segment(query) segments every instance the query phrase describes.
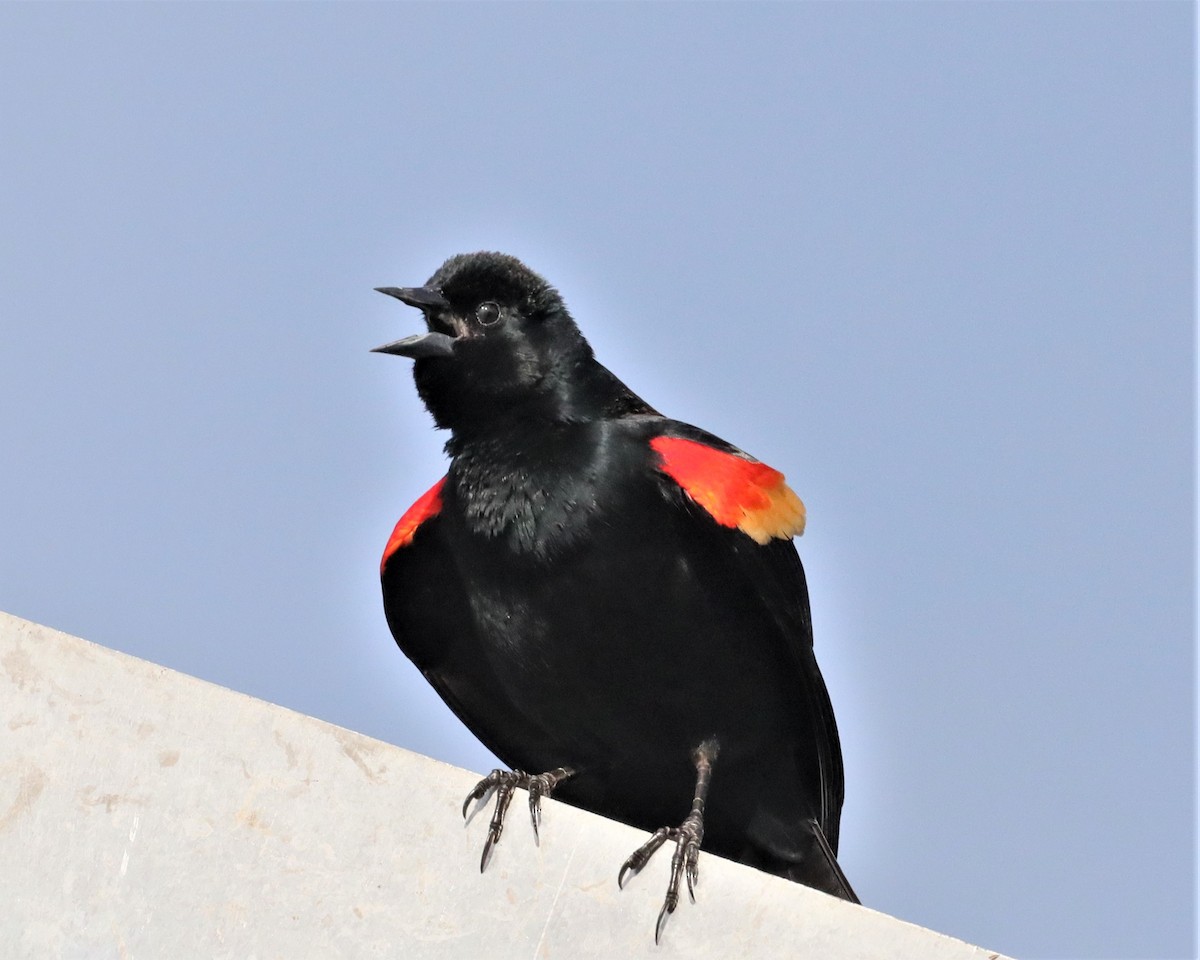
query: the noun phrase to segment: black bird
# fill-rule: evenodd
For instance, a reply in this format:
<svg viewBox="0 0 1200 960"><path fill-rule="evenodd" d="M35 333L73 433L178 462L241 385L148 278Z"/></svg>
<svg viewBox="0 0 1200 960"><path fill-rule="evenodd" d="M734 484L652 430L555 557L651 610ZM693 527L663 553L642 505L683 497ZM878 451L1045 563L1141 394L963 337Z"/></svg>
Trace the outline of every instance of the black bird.
<svg viewBox="0 0 1200 960"><path fill-rule="evenodd" d="M778 472L704 430L661 416L599 363L555 289L511 255L477 253L451 257L422 287L378 289L423 311L428 331L375 349L413 359L417 389L439 428L450 430L448 472L401 517L380 564L386 616L396 641L462 721L511 771L494 771L469 795L463 810L495 789L498 796L480 866L485 868L515 788L527 788L535 832L544 794L654 833L618 872L622 885L667 840L676 843L671 878L655 936L677 904L681 880L693 891L699 848L858 902L836 860L844 774L834 715L813 651L807 584L791 538L804 530L805 508Z"/></svg>

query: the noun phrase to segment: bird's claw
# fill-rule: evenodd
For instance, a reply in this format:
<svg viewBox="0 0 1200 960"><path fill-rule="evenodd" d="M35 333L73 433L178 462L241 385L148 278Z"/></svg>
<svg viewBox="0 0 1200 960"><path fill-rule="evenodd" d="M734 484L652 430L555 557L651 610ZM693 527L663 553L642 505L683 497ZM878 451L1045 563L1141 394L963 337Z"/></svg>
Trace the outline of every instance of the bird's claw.
<svg viewBox="0 0 1200 960"><path fill-rule="evenodd" d="M503 827L503 821L517 784L517 776L525 776L518 771L514 771L513 775L503 780L496 789L496 802L493 814L489 824L488 835L481 855L480 868L481 874L485 870L493 848L500 838Z"/></svg>
<svg viewBox="0 0 1200 960"><path fill-rule="evenodd" d="M482 800L500 785L506 777L512 776L508 772L497 769L491 772L488 776L480 780L468 794L462 805L462 813L464 820L467 819L469 806L474 802Z"/></svg>
<svg viewBox="0 0 1200 960"><path fill-rule="evenodd" d="M695 903L695 887L698 886L698 857L699 849L698 845L693 845L689 844L688 849L687 862L685 875L690 899L692 903Z"/></svg>
<svg viewBox="0 0 1200 960"><path fill-rule="evenodd" d="M571 768L560 767L539 775L530 775L520 770L507 771L496 769L478 782L465 799L463 805L463 815L465 820L472 802L483 800L494 791L496 795L496 802L481 857L480 866L481 873L485 870L494 847L498 842L502 832L505 815L517 788L525 788L529 793L529 804L531 820L536 840L540 839L538 830L541 816L541 798L550 796L556 786L575 772Z"/></svg>
<svg viewBox="0 0 1200 960"><path fill-rule="evenodd" d="M529 777L526 786L529 796L529 805L531 821L535 837L535 842L540 842L539 829L541 814L541 798L550 796L557 785L575 773L571 768L559 767L551 771Z"/></svg>
<svg viewBox="0 0 1200 960"><path fill-rule="evenodd" d="M620 869L618 880L618 888L622 890L627 873L637 874L649 861L653 855L670 837L672 833L672 828L663 827L658 829L651 837L629 856Z"/></svg>

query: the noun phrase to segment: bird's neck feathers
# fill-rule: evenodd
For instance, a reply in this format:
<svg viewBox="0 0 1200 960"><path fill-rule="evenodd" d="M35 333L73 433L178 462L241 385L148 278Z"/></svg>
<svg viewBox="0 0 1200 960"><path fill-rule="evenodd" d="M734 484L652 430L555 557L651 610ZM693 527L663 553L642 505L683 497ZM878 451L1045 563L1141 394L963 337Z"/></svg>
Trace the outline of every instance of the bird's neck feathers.
<svg viewBox="0 0 1200 960"><path fill-rule="evenodd" d="M457 390L442 402L426 400L440 426L450 429L452 435L447 444L447 452L452 455L471 446L498 440L511 444L519 444L523 438L542 438L564 427L589 423L637 412L653 411L595 359L589 346L582 340L575 351L557 353L537 364L537 372L518 388L477 393L473 396L469 385Z"/></svg>

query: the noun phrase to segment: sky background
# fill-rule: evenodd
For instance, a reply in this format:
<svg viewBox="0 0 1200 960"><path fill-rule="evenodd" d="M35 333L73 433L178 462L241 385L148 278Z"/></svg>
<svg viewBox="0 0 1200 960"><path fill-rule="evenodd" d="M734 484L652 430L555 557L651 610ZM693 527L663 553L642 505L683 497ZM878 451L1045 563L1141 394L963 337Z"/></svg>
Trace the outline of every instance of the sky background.
<svg viewBox="0 0 1200 960"><path fill-rule="evenodd" d="M485 248L516 254L559 287L601 359L656 407L726 438L785 472L810 509L801 552L810 575L817 648L842 731L847 783L841 861L866 905L1021 958L1194 957L1194 8L1165 2L1085 4L493 5L0 5L0 609L481 772L494 764L391 643L378 597L377 560L396 517L444 471L441 443L412 388L409 362L367 351L419 328L419 315L371 288L422 283L449 254Z"/></svg>

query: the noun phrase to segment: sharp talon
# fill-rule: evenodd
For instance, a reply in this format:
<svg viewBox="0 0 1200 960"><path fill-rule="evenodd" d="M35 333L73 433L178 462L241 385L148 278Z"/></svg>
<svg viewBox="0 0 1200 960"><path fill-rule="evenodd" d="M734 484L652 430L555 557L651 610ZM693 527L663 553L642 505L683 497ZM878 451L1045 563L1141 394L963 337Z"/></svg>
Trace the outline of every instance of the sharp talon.
<svg viewBox="0 0 1200 960"><path fill-rule="evenodd" d="M541 791L531 783L529 790L529 806L531 821L536 843L540 842L539 832Z"/></svg>
<svg viewBox="0 0 1200 960"><path fill-rule="evenodd" d="M626 873L632 869L628 860L622 866L619 872L618 879L618 884L619 890L623 890L623 885Z"/></svg>
<svg viewBox="0 0 1200 960"><path fill-rule="evenodd" d="M656 946L660 944L661 937L668 915L674 911L668 899L661 909L656 923L655 936L655 942Z"/></svg>
<svg viewBox="0 0 1200 960"><path fill-rule="evenodd" d="M467 819L468 811L472 802L483 800L491 794L498 784L503 782L504 778L508 776L504 771L493 770L489 775L479 781L465 799L462 808L464 820Z"/></svg>
<svg viewBox="0 0 1200 960"><path fill-rule="evenodd" d="M480 864L480 870L481 874L486 871L486 867L490 859L490 855L495 843L498 838L489 833L482 852Z"/></svg>

